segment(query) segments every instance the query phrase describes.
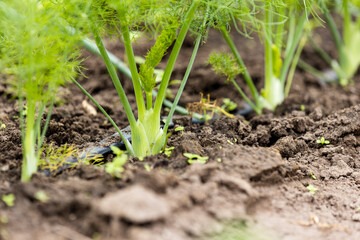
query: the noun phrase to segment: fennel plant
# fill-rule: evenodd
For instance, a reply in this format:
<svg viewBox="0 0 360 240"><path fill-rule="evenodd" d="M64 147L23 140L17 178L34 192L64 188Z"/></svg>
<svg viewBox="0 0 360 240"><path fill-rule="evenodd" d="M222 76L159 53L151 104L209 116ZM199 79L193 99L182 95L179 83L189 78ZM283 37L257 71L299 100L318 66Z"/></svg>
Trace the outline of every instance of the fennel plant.
<svg viewBox="0 0 360 240"><path fill-rule="evenodd" d="M259 92L256 88L254 82L246 68L246 66L231 37L228 30L225 25L219 25L218 28L222 34L230 49L232 54L224 53L212 53L209 59L209 63L213 65L214 70L219 74L227 76L227 80L233 84L247 103L254 109L257 114L261 114L263 108L274 110L288 95L292 81L293 73L300 54L305 42L303 36L304 29L307 18L309 14L314 12L313 8L312 1L282 0L274 1L265 0L261 1L255 1L256 20L251 21L256 23L254 29L259 31L264 44L264 70L265 68L264 87ZM236 83L235 78L238 74L242 74L251 94L252 100L247 96L242 88ZM243 15L239 15L237 20L243 22Z"/></svg>
<svg viewBox="0 0 360 240"><path fill-rule="evenodd" d="M21 178L22 181L29 181L32 174L36 172L46 131L49 123L54 100L58 87L71 77L75 76L77 67L80 61L77 60L78 52L74 46L77 40L76 37L68 34L63 25L58 9L46 7L44 6L45 2L36 0L5 0L0 2L0 34L1 38L0 47L0 71L9 77L13 77L16 87L19 100L20 124L22 134L23 160ZM43 121L43 115L47 115L45 121Z"/></svg>
<svg viewBox="0 0 360 240"><path fill-rule="evenodd" d="M140 4L132 1L109 1L109 6L116 15L115 21L112 17L110 24L115 23L112 28L117 29L125 48L126 55L130 71L136 99L138 114L137 119L131 108L121 83L118 77L114 66L104 46L101 36L101 30L94 21L91 28L97 47L105 63L125 111L131 127L131 143L127 140L111 118L91 96L81 86L74 78L73 81L99 108L107 117L117 130L125 144L129 153L141 159L145 156L160 153L165 144L166 140L167 131L171 118L189 75L198 49L200 44L202 35L197 33L196 43L191 59L172 108L163 129L160 126L160 116L162 105L165 99L166 90L177 58L186 35L191 26L196 14L200 10L204 16L206 9L200 6L200 0L193 1L189 4L186 4L187 1L181 2L165 0L167 1L142 1ZM156 33L160 32L153 47L149 50L144 63L142 63L138 69L136 64L130 37L130 30L140 28L141 25L147 31L155 29ZM173 45L158 91L157 96L153 96L153 90L156 84L154 74L154 69L160 62L168 49ZM206 16L201 23L197 25L197 29L204 28L206 21ZM146 101L144 100L143 94L144 92Z"/></svg>
<svg viewBox="0 0 360 240"><path fill-rule="evenodd" d="M360 65L360 0L344 0L340 1L338 0L333 2L334 6L338 11L342 17L342 33L341 33L330 12L330 8L324 3L321 4L321 8L323 12L326 23L329 28L335 44L338 55L338 60L334 59L327 54L316 42L312 40L311 35L309 38L311 44L318 53L329 65L336 73L340 84L344 86L348 84L358 69Z"/></svg>

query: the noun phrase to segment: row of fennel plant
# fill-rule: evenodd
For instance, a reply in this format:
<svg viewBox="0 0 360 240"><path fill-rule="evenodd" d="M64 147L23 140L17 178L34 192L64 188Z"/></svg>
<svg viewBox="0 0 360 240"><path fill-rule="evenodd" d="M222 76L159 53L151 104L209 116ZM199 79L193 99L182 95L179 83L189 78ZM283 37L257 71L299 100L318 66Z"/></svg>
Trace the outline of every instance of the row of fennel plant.
<svg viewBox="0 0 360 240"><path fill-rule="evenodd" d="M198 36L192 57L176 100L178 101L187 79L202 38L201 29L205 27L206 19L206 7L198 8L201 0L179 2L166 0L162 1L108 1L96 0L90 1L70 0L66 2L61 2L45 0L17 1L4 1L0 3L0 32L1 36L0 49L1 59L0 66L1 72L12 78L17 91L15 94L19 97L20 123L22 134L23 154L22 181L28 181L37 169L46 131L49 123L57 89L68 80L73 80L99 107L118 131L124 142L129 153L140 158L161 152L166 140L166 132L171 119L170 115L163 130L160 126L160 112L173 68L185 37L196 14L202 13L201 23L197 25ZM132 136L132 144L127 140L114 122L104 110L78 83L75 78L79 66L77 44L83 38L89 34L93 36L115 86L130 123ZM138 108L138 118L136 119L102 41L103 30L112 31L120 36L124 43L128 60ZM130 30L142 26L153 27L161 32L146 58L145 62L138 71L135 62L130 36ZM175 41L153 106L152 90L155 86L154 69L160 62L168 49ZM146 105L143 97L143 89L146 94ZM45 124L42 118L46 114ZM173 108L169 114L175 113ZM145 22L152 18L149 24Z"/></svg>
<svg viewBox="0 0 360 240"><path fill-rule="evenodd" d="M304 27L309 16L315 16L313 8L317 1L306 0L302 1L298 0L246 0L241 1L227 0L141 0L137 1L127 0L91 0L87 1L77 0L60 1L44 0L5 0L0 3L0 34L1 38L0 49L0 71L16 79L19 99L20 119L23 143L23 164L22 181L28 181L32 173L36 172L41 151L41 147L50 118L56 92L59 86L68 80L72 80L101 110L119 133L129 153L141 159L146 156L159 153L166 143L167 132L170 121L190 73L198 50L202 41L206 36L209 28L217 28L230 47L232 54L212 54L209 61L217 72L226 75L256 112L260 114L264 107L273 110L288 94L292 80L293 72L305 41L303 37ZM75 80L77 69L80 63L77 49L81 39L92 36L107 68L125 111L131 128L131 143L126 139L113 120L88 92ZM264 42L265 57L265 84L262 90L258 91L228 31L231 25L237 28L239 23L245 34L250 30L258 31ZM191 31L196 38L192 56L164 127L160 128L160 118L161 110L174 66L181 49L185 37ZM138 115L134 114L110 57L103 43L104 36L118 36L124 45L135 94ZM152 33L156 40L154 45L149 51L144 62L138 67L136 63L130 33L133 29ZM154 70L169 49L171 50L159 87L157 96L152 95L156 84ZM235 81L237 74L242 74L250 90L252 100L248 97ZM24 102L28 108L25 116L23 109ZM42 125L42 117L46 113L45 121Z"/></svg>

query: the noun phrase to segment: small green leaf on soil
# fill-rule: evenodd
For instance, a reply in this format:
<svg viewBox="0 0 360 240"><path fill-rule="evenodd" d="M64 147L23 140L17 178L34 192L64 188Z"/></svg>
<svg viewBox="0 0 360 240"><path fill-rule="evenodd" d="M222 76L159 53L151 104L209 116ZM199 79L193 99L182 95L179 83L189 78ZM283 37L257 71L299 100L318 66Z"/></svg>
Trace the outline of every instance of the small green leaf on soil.
<svg viewBox="0 0 360 240"><path fill-rule="evenodd" d="M15 196L12 194L5 194L7 195L2 195L2 200L8 207L12 207L14 206Z"/></svg>
<svg viewBox="0 0 360 240"><path fill-rule="evenodd" d="M203 157L197 154L187 153L183 153L184 156L188 158L189 158L188 161L189 164L196 163L200 163L205 164L208 159L208 156L205 156Z"/></svg>
<svg viewBox="0 0 360 240"><path fill-rule="evenodd" d="M165 148L164 153L167 157L170 157L172 152L172 150L176 147L167 147L169 148Z"/></svg>
<svg viewBox="0 0 360 240"><path fill-rule="evenodd" d="M234 143L229 140L226 141L231 145L234 145Z"/></svg>
<svg viewBox="0 0 360 240"><path fill-rule="evenodd" d="M308 189L310 193L314 195L318 189L314 186L310 184L306 187Z"/></svg>
<svg viewBox="0 0 360 240"><path fill-rule="evenodd" d="M147 172L150 172L151 170L150 166L147 164L145 164L144 167Z"/></svg>
<svg viewBox="0 0 360 240"><path fill-rule="evenodd" d="M317 179L315 175L311 172L310 173L311 179L312 177L315 181Z"/></svg>
<svg viewBox="0 0 360 240"><path fill-rule="evenodd" d="M330 144L330 141L325 139L324 137L320 137L322 138L318 140L316 140L316 143L324 145L325 144L326 145Z"/></svg>
<svg viewBox="0 0 360 240"><path fill-rule="evenodd" d="M50 198L46 192L42 190L38 191L37 191L34 196L35 198L36 199L43 203L49 202L48 201Z"/></svg>
<svg viewBox="0 0 360 240"><path fill-rule="evenodd" d="M183 126L178 126L180 127L175 128L175 132L181 131L181 136L183 136L184 128Z"/></svg>
<svg viewBox="0 0 360 240"><path fill-rule="evenodd" d="M175 129L176 133L178 131L183 131L184 129L184 127L182 126L180 126L176 128Z"/></svg>

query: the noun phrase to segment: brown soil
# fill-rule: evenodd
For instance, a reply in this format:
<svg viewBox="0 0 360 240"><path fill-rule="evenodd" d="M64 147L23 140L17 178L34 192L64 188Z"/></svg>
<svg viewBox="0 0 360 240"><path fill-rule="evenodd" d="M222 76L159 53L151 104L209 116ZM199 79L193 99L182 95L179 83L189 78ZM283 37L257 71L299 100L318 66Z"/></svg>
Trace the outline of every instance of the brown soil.
<svg viewBox="0 0 360 240"><path fill-rule="evenodd" d="M190 124L190 117L176 117L175 126L185 126L184 132L172 132L167 145L175 147L170 157L160 154L146 158L141 162L131 158L121 179L112 179L102 167L81 165L50 177L40 173L35 175L30 183L20 183L22 154L17 102L11 101L4 82L0 82L0 121L6 124L6 129L0 131L0 196L11 193L15 195L15 206L9 207L0 200L0 239L9 240L36 239L124 239L128 240L165 239L170 240L204 239L360 239L360 161L358 156L360 149L360 86L359 74L355 79L355 83L345 88L334 86L323 86L313 77L306 73L297 71L290 96L274 113L267 112L261 116L239 116L234 119L222 118L204 125ZM73 85L61 92L66 103L55 107L45 142L58 146L68 143L80 149L84 149L113 134L114 130L102 115L91 116L80 104L87 98ZM218 33L211 32L208 43L200 51L192 74L181 101L181 105L199 100L199 92L210 93L213 100L229 97L241 106L242 100L236 91L213 73L210 67L206 65L206 58L212 50L227 49ZM127 125L125 115L104 65L99 59L84 51L87 80L83 79L82 83L109 113L121 128ZM239 48L256 83L260 88L263 75L262 47L256 42L237 37ZM172 79L181 79L191 52L192 41L187 40ZM306 47L302 58L321 70L327 66ZM183 152L193 153L210 157L206 164L188 164ZM120 57L124 55L122 45L109 42L109 48ZM36 199L35 194L42 190L51 198L43 202ZM126 91L131 91L131 82L122 77ZM136 55L144 55L146 48L137 46ZM319 144L315 142L323 136L330 144ZM318 190L313 194L306 188L311 184ZM150 165L150 171L145 170L144 164ZM130 95L130 102L134 105L134 97ZM301 105L305 105L305 111L300 110ZM105 161L113 160L111 155Z"/></svg>

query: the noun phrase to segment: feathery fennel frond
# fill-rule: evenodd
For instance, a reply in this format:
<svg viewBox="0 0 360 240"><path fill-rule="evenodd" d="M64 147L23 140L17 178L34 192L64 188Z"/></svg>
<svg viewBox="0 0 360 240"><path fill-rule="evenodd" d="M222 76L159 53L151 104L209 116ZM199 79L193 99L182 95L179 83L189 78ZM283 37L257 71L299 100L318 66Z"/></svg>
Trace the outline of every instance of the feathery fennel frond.
<svg viewBox="0 0 360 240"><path fill-rule="evenodd" d="M214 52L210 54L208 61L209 64L211 64L214 71L221 76L226 76L228 81L235 78L235 77L243 72L243 70L237 63L235 58L229 53L224 53L226 52L218 53Z"/></svg>
<svg viewBox="0 0 360 240"><path fill-rule="evenodd" d="M79 51L74 47L78 39L69 33L64 26L59 9L43 6L42 1L32 0L5 0L0 3L0 31L2 38L0 46L1 57L0 61L1 71L3 72L5 68L10 69L13 79L18 91L20 115L22 130L23 154L22 181L29 181L32 173L36 172L41 149L55 96L58 86L65 83L68 78L75 76L77 71ZM41 121L43 114L48 107L46 125L41 129ZM24 101L26 104L27 112L25 117L22 110Z"/></svg>
<svg viewBox="0 0 360 240"><path fill-rule="evenodd" d="M163 30L157 39L155 44L149 51L145 58L145 62L140 65L140 69L139 74L142 85L146 93L151 93L155 85L154 69L160 62L166 53L167 49L171 46L176 37L176 32L179 24L171 24L170 26Z"/></svg>

